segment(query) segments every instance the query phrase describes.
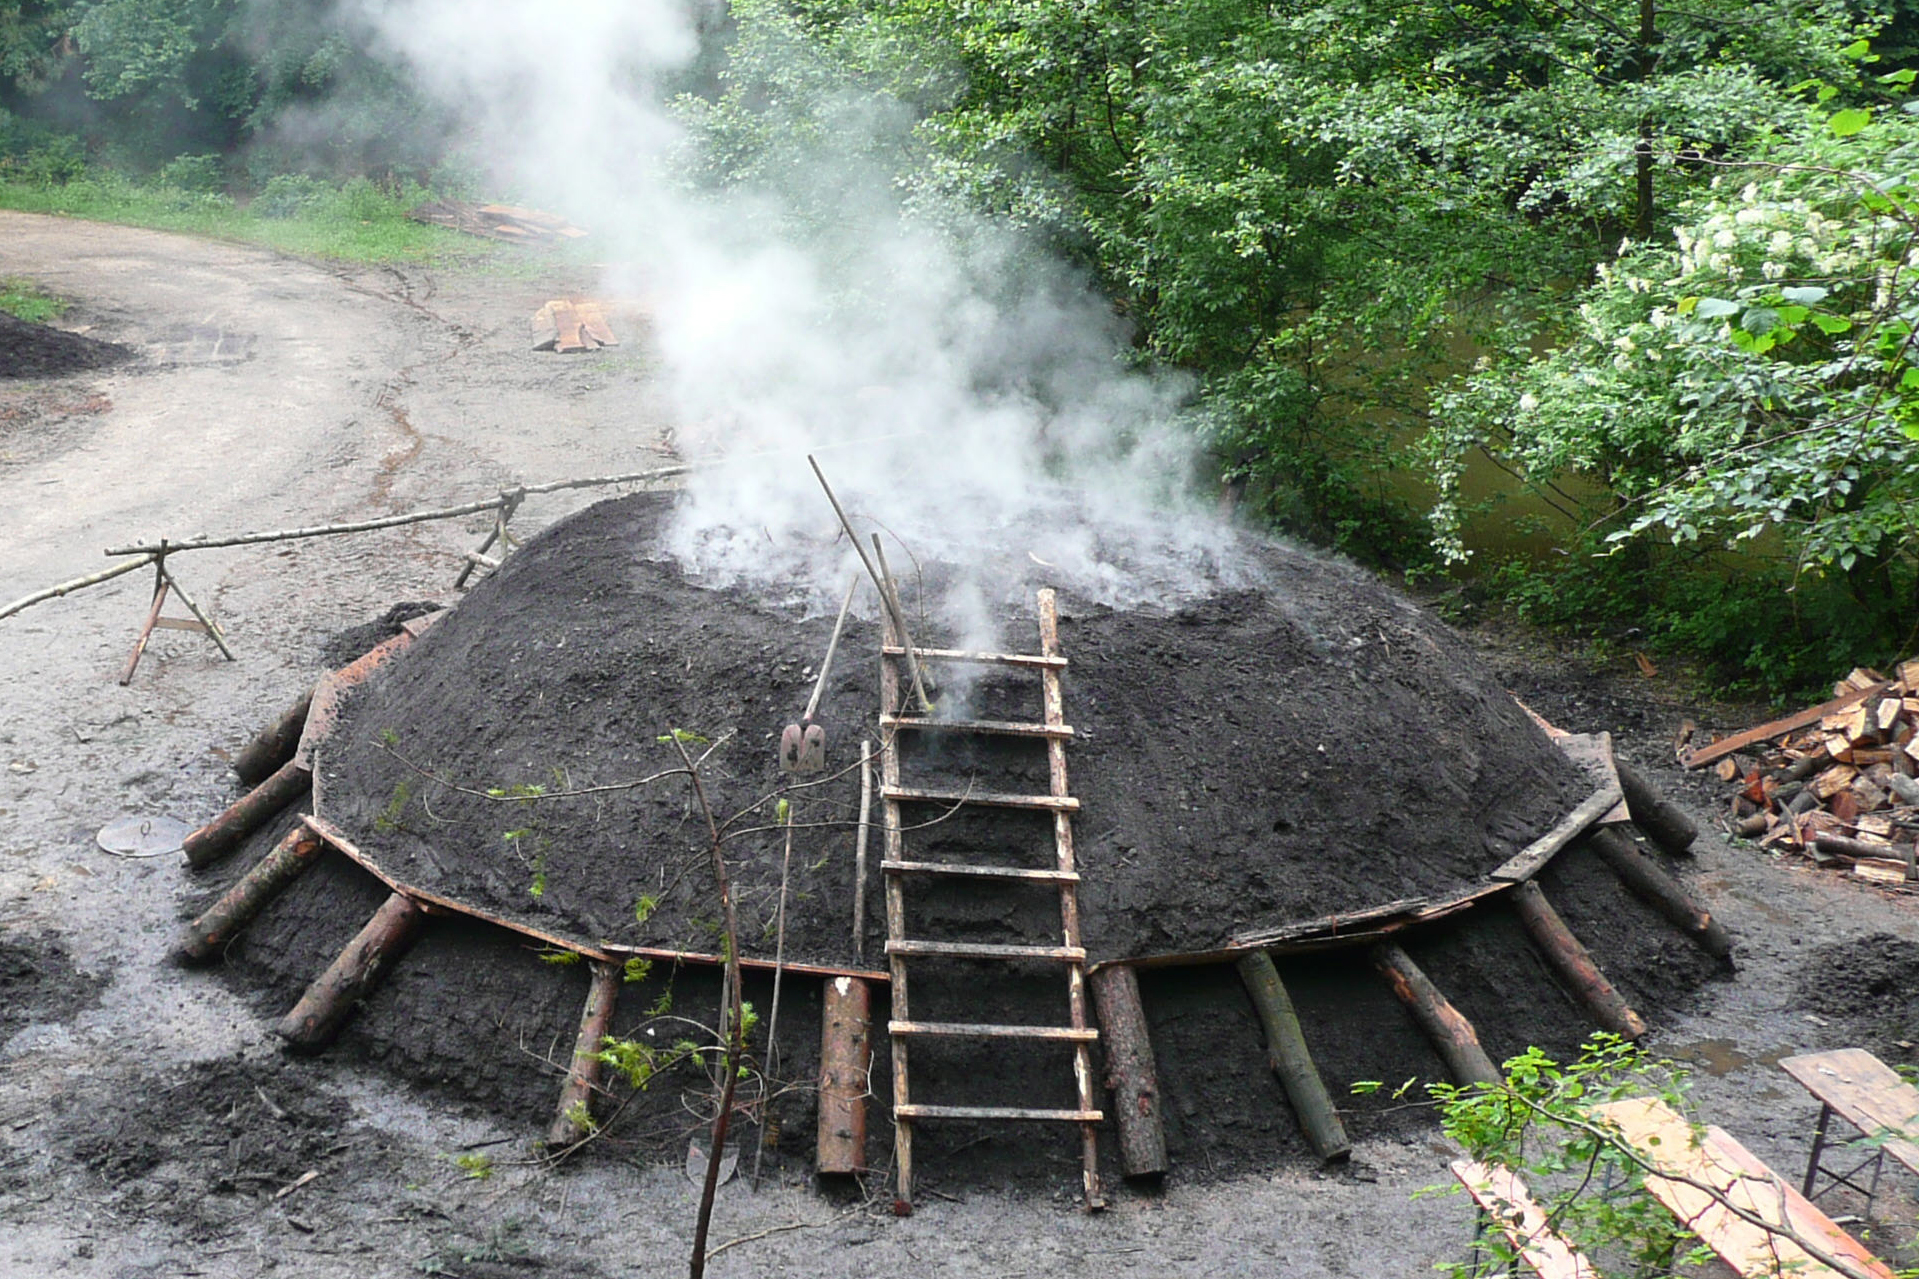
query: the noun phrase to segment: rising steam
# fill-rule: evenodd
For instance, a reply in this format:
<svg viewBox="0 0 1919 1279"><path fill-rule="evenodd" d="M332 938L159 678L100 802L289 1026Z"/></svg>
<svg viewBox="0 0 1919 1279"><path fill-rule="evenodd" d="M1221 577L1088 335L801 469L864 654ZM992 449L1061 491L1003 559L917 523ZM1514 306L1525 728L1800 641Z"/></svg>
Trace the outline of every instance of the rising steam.
<svg viewBox="0 0 1919 1279"><path fill-rule="evenodd" d="M785 163L760 182L698 192L681 178L691 141L665 96L699 54L716 12L660 0L587 0L560 9L492 0L366 0L379 46L470 123L472 146L539 199L592 229L612 261L607 290L648 300L662 388L685 455L734 459L694 476L664 550L716 586L742 581L823 606L836 599L852 557L802 455L814 450L858 523L882 527L918 556L969 566L942 586L944 623L964 633L983 627L988 601L1024 593L1034 576L1118 606L1208 593L1243 573L1226 529L1187 502L1192 433L1173 424L1185 387L1124 369L1122 327L1085 283L1016 232L947 207L908 206L886 166L871 158L903 150L908 121L884 100L835 97L815 114L827 127L794 139Z"/></svg>

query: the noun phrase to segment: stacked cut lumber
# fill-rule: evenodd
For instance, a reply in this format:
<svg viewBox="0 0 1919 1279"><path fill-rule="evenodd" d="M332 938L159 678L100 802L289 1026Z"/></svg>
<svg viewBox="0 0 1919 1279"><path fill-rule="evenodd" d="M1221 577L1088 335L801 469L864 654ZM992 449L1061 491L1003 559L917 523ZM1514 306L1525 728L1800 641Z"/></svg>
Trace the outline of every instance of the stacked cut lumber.
<svg viewBox="0 0 1919 1279"><path fill-rule="evenodd" d="M1835 686L1832 700L1692 751L1683 761L1689 767L1713 767L1721 780L1738 786L1731 813L1732 833L1757 839L1761 846L1802 852L1823 865L1848 865L1858 877L1894 885L1914 878L1914 843L1919 831L1919 659L1903 662L1891 677L1867 668L1857 668Z"/></svg>
<svg viewBox="0 0 1919 1279"><path fill-rule="evenodd" d="M598 302L559 299L547 302L531 319L535 350L552 350L562 353L592 350L619 344L606 320L601 306Z"/></svg>
<svg viewBox="0 0 1919 1279"><path fill-rule="evenodd" d="M435 199L426 202L409 211L407 216L416 221L443 226L476 236L517 243L551 243L585 236L587 232L569 223L564 217L538 210L502 204L475 204L451 199Z"/></svg>

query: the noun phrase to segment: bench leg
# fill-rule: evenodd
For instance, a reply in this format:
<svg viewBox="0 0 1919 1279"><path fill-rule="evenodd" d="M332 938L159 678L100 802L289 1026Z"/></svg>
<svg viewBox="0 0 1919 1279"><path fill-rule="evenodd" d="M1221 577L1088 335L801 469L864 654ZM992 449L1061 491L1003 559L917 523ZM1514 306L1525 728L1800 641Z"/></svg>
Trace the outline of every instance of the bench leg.
<svg viewBox="0 0 1919 1279"><path fill-rule="evenodd" d="M1801 1193L1809 1202L1815 1198L1815 1179L1819 1170L1821 1157L1826 1144L1828 1126L1832 1111L1830 1106L1822 1103L1821 1111L1816 1126L1809 1160Z"/></svg>

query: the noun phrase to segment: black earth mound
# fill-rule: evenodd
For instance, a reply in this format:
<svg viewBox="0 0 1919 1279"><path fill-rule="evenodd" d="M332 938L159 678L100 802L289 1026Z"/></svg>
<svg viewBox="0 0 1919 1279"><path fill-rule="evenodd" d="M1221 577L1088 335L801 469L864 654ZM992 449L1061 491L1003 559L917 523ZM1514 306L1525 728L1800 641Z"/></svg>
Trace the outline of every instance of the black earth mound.
<svg viewBox="0 0 1919 1279"><path fill-rule="evenodd" d="M0 380L55 377L66 374L104 368L130 359L134 353L126 347L24 320L5 312L0 312Z"/></svg>
<svg viewBox="0 0 1919 1279"><path fill-rule="evenodd" d="M707 590L654 550L671 497L640 495L603 502L545 531L356 694L320 758L318 806L396 879L569 938L712 952L719 949L701 818L683 777L616 789L679 764L662 735L679 728L715 744L702 770L739 888L742 951L771 959L783 849L775 809L778 735L804 708L833 620L741 589ZM1120 610L1060 592L1069 746L1085 943L1093 960L1204 952L1239 932L1467 889L1575 806L1591 789L1453 634L1416 606L1353 568L1292 547L1245 539L1262 585L1171 610ZM850 620L820 715L830 741L827 779L791 794L794 833L786 960L852 964L851 931L858 740L877 735L877 627ZM908 857L930 861L1051 863L1051 822L1045 815L909 805ZM906 783L1044 794L1048 772L1043 745L917 733L902 739ZM1048 893L920 893L908 927L955 940L1030 942L1058 930L1057 906ZM940 690L942 713L994 719L1040 719L1039 680L1032 672L994 668L974 683ZM1038 652L1033 593L1045 569L1024 583L994 583L1000 650ZM883 953L877 832L869 863L867 958ZM950 569L926 566L927 595L938 599ZM926 646L950 642L933 619L915 638Z"/></svg>

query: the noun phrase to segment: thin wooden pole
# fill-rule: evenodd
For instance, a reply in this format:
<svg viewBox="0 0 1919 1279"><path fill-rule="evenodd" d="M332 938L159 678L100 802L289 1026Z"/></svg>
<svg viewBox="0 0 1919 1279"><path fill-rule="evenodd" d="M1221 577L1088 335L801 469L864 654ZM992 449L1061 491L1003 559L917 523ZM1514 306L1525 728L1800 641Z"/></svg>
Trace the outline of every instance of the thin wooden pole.
<svg viewBox="0 0 1919 1279"><path fill-rule="evenodd" d="M201 609L171 572L165 568L163 560L162 569L172 589L203 629L228 662L236 660L225 641L223 633L214 620Z"/></svg>
<svg viewBox="0 0 1919 1279"><path fill-rule="evenodd" d="M292 1049L315 1053L329 1044L359 1000L381 980L413 940L425 915L420 905L405 894L394 891L275 1028Z"/></svg>
<svg viewBox="0 0 1919 1279"><path fill-rule="evenodd" d="M118 682L123 686L129 685L160 616L169 586L169 580L164 567L164 552L148 559L156 566L156 575L149 612Z"/></svg>
<svg viewBox="0 0 1919 1279"><path fill-rule="evenodd" d="M1161 1100L1155 1059L1136 974L1129 965L1112 964L1093 972L1088 978L1097 1011L1108 1088L1112 1094L1124 1175L1129 1178L1158 1177L1170 1168L1160 1113Z"/></svg>
<svg viewBox="0 0 1919 1279"><path fill-rule="evenodd" d="M266 906L316 861L326 845L317 835L303 825L291 830L277 845L188 927L176 948L176 957L182 962L201 962L216 955Z"/></svg>
<svg viewBox="0 0 1919 1279"><path fill-rule="evenodd" d="M867 873L872 791L872 744L870 739L861 739L861 792L856 850L853 914L853 937L857 961L863 961Z"/></svg>
<svg viewBox="0 0 1919 1279"><path fill-rule="evenodd" d="M1265 1033L1270 1067L1278 1076L1303 1132L1320 1159L1327 1162L1348 1158L1352 1147L1308 1048L1293 1003L1270 957L1264 951L1254 951L1238 959L1236 966L1254 1004Z"/></svg>
<svg viewBox="0 0 1919 1279"><path fill-rule="evenodd" d="M1447 1067L1455 1085L1498 1084L1504 1078L1485 1051L1470 1021L1454 1006L1400 947L1383 943L1371 951L1374 964Z"/></svg>
<svg viewBox="0 0 1919 1279"><path fill-rule="evenodd" d="M554 1116L545 1136L549 1150L571 1146L592 1132L591 1100L599 1088L603 1065L597 1056L610 1030L621 982L621 970L613 964L596 961L591 964L591 980L573 1052Z"/></svg>
<svg viewBox="0 0 1919 1279"><path fill-rule="evenodd" d="M822 1009L822 1037L815 1167L821 1175L853 1175L865 1171L867 1130L866 1098L870 1091L871 1043L871 992L868 982L842 976L825 982Z"/></svg>
<svg viewBox="0 0 1919 1279"><path fill-rule="evenodd" d="M19 598L0 608L0 618L8 617L40 602L108 581L151 564L155 556L148 555L115 566L105 570L66 581Z"/></svg>

